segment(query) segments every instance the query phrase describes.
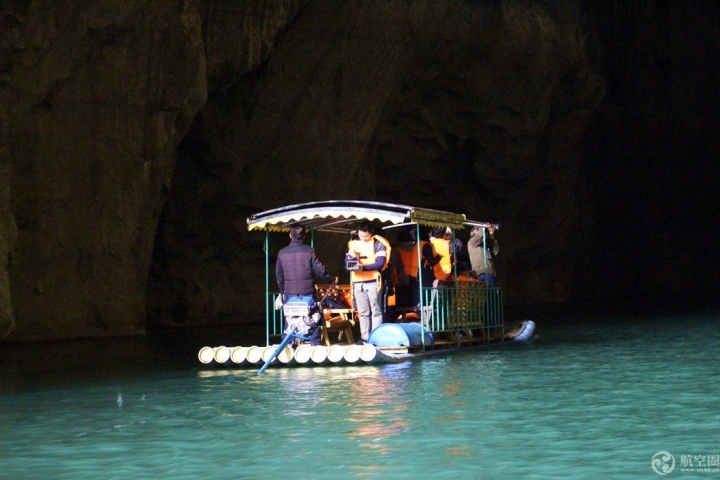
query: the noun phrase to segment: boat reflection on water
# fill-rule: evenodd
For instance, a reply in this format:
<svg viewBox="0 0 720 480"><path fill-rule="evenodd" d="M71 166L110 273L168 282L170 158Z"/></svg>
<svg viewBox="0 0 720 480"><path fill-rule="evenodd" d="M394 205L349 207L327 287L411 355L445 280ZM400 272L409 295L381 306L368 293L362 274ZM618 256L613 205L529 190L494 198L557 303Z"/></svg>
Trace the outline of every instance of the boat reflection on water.
<svg viewBox="0 0 720 480"><path fill-rule="evenodd" d="M233 398L231 403L218 402L219 414L226 422L233 416L242 426L244 434L257 438L272 438L278 451L290 451L299 458L321 449L331 449L334 464L357 475L381 477L388 472L394 459L415 448L430 448L436 457L449 460L479 455L475 432L480 430L494 434L501 434L501 424L483 422L484 414L492 413L500 406L502 376L508 366L503 357L491 352L481 355L469 353L394 364L353 366L320 366L312 368L269 368L266 376L242 369L200 370L197 375L212 381L206 384L215 400L224 393ZM477 394L477 378L483 378L482 396ZM435 442L436 433L445 440ZM314 432L309 443L308 432ZM453 430L455 435L442 435Z"/></svg>
<svg viewBox="0 0 720 480"><path fill-rule="evenodd" d="M304 399L297 409L290 408L284 413L292 416L314 412L321 412L324 419L337 425L352 425L352 430L341 429L342 433L347 435L348 439L362 447L370 449L376 454L385 454L389 452L389 446L383 441L408 430L407 410L409 401L406 389L409 382L407 372L409 363L383 366L378 368L364 366L350 367L299 369L277 369L276 374L282 379L283 389L289 394L288 398Z"/></svg>
<svg viewBox="0 0 720 480"><path fill-rule="evenodd" d="M359 446L371 450L373 454L386 455L390 453L391 447L386 440L409 430L408 410L410 401L407 389L409 380L407 364L399 364L380 369L373 369L363 368L362 373L348 383L348 394L346 403L348 417L347 421L354 427L348 434L350 439L358 442ZM364 468L371 468L366 463Z"/></svg>
<svg viewBox="0 0 720 480"><path fill-rule="evenodd" d="M409 430L409 425L410 381L409 376L410 362L379 367L357 366L329 367L306 369L279 369L275 371L287 400L294 399L288 402L284 414L294 416L321 413L317 421L327 422L336 431L357 446L368 450L375 455L388 455L393 447L386 441ZM356 459L363 462L352 467L377 473L378 466L368 462L372 455Z"/></svg>

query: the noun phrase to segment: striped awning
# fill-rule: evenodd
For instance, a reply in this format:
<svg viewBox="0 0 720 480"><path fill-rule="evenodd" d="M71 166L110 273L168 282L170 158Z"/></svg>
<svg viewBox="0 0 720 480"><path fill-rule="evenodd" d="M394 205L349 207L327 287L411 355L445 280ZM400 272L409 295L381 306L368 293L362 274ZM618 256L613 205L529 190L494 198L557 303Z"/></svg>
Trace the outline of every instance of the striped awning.
<svg viewBox="0 0 720 480"><path fill-rule="evenodd" d="M347 200L313 202L287 206L254 214L247 218L248 230L265 230L285 232L295 223L299 223L307 228L322 231L330 231L345 232L350 231L361 221L365 220L387 224L394 224L417 223L421 225L432 227L450 227L454 229L463 228L467 218L463 214L415 207L404 205L379 202Z"/></svg>

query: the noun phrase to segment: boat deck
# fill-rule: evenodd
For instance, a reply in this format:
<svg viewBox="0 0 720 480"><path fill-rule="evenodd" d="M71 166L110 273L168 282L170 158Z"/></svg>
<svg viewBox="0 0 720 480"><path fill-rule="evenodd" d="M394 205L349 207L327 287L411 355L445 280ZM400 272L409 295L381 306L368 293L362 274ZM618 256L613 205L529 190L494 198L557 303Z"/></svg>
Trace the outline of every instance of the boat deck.
<svg viewBox="0 0 720 480"><path fill-rule="evenodd" d="M531 336L535 326L531 319L515 324L503 335L485 339L478 337L461 337L459 341L440 340L430 345L396 346L376 346L370 343L362 345L355 344L349 345L312 346L304 343L294 347L287 346L278 352L279 345L236 347L203 347L198 354L199 361L206 365L232 365L240 368L259 367L270 361L273 366L314 366L318 365L369 364L395 363L447 352L487 346L514 341L525 341Z"/></svg>

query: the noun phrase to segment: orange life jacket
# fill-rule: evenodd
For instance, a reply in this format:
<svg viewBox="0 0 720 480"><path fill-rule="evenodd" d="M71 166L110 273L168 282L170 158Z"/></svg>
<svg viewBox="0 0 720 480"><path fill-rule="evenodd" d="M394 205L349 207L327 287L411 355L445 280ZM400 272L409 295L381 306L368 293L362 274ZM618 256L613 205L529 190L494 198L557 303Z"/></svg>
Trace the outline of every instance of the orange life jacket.
<svg viewBox="0 0 720 480"><path fill-rule="evenodd" d="M369 265L375 263L376 259L375 252L375 239L385 246L386 254L383 267L379 270L371 271L351 271L351 283L377 280L379 289L381 282L381 271L387 268L391 252L391 246L387 239L378 235L374 235L372 241L351 240L348 244L349 250L356 252L359 256L359 263L362 265Z"/></svg>
<svg viewBox="0 0 720 480"><path fill-rule="evenodd" d="M475 277L462 274L459 274L457 279L461 282L479 282L479 280Z"/></svg>
<svg viewBox="0 0 720 480"><path fill-rule="evenodd" d="M400 257L403 264L404 273L410 277L417 279L419 270L418 265L418 256L417 247L414 245L412 249L399 249ZM421 255L425 245L430 242L421 239L420 243ZM423 258L424 265L427 260Z"/></svg>

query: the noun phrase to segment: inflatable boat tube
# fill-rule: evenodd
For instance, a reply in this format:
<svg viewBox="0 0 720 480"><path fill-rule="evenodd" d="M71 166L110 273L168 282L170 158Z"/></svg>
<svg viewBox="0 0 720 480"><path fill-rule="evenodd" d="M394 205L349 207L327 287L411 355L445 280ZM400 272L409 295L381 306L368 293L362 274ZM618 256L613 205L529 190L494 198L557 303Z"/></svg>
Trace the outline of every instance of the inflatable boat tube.
<svg viewBox="0 0 720 480"><path fill-rule="evenodd" d="M230 353L231 355L230 349L224 346L220 346L215 349L214 354L214 358L216 362L221 364L230 361Z"/></svg>
<svg viewBox="0 0 720 480"><path fill-rule="evenodd" d="M332 363L336 363L343 362L345 350L349 347L342 345L332 345L326 350L327 354L327 359L331 361Z"/></svg>
<svg viewBox="0 0 720 480"><path fill-rule="evenodd" d="M198 357L201 363L206 364L211 363L214 359L214 354L215 350L213 347L203 346L198 353Z"/></svg>
<svg viewBox="0 0 720 480"><path fill-rule="evenodd" d="M295 361L299 364L305 364L310 362L311 360L312 347L309 345L299 345L295 351L294 356Z"/></svg>
<svg viewBox="0 0 720 480"><path fill-rule="evenodd" d="M381 325L372 331L367 342L377 347L406 347L423 345L423 334L424 336L424 345L428 346L434 344L434 339L431 333L419 323L387 323Z"/></svg>
<svg viewBox="0 0 720 480"><path fill-rule="evenodd" d="M256 346L252 346L247 349L246 354L246 360L251 364L257 364L261 362L262 358L262 348Z"/></svg>
<svg viewBox="0 0 720 480"><path fill-rule="evenodd" d="M246 357L247 349L241 346L231 349L231 353L230 358L233 363L237 364L241 364L246 361Z"/></svg>
<svg viewBox="0 0 720 480"><path fill-rule="evenodd" d="M535 329L535 323L531 320L526 320L523 330L514 338L514 341L519 341L523 342L528 340L532 335Z"/></svg>

